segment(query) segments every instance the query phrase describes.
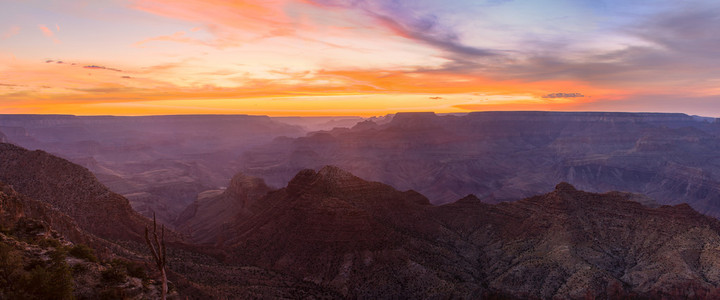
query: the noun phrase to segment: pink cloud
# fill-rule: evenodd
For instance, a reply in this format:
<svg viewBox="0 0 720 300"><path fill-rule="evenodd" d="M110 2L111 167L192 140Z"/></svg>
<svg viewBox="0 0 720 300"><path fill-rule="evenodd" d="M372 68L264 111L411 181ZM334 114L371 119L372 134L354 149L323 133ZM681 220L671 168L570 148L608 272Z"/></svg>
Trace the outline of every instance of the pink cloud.
<svg viewBox="0 0 720 300"><path fill-rule="evenodd" d="M46 26L42 24L39 24L38 27L46 37L50 38L54 43L59 44L60 42L54 35L54 34L51 29L50 29Z"/></svg>
<svg viewBox="0 0 720 300"><path fill-rule="evenodd" d="M5 40L3 39L7 39L19 33L21 28L18 26L12 26L11 28L4 32L0 35L0 39Z"/></svg>
<svg viewBox="0 0 720 300"><path fill-rule="evenodd" d="M191 33L204 30L215 36L213 41L202 41L184 36L185 32L166 36L153 37L136 43L136 45L158 40L200 44L222 48L234 46L260 38L276 36L280 33L285 35L299 24L287 16L285 9L288 4L298 2L291 0L281 0L273 1L251 0L228 1L222 0L189 0L185 1L159 0L136 1L131 7L139 10L158 15L203 24L190 29Z"/></svg>

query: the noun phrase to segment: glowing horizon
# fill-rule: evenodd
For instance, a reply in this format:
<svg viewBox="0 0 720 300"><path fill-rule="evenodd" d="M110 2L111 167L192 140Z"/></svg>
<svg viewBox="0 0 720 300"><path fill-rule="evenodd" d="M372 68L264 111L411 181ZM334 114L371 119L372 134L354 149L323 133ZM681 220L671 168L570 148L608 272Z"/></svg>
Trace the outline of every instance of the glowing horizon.
<svg viewBox="0 0 720 300"><path fill-rule="evenodd" d="M720 67L714 50L717 46L720 5L710 1L658 1L650 5L642 1L536 1L529 3L507 0L471 1L467 0L398 2L374 0L173 1L167 0L130 1L126 0L53 2L8 0L0 6L0 113L105 115L196 114L260 114L274 116L368 116L407 111L433 111L441 114L486 110L623 111L676 112L720 117Z"/></svg>

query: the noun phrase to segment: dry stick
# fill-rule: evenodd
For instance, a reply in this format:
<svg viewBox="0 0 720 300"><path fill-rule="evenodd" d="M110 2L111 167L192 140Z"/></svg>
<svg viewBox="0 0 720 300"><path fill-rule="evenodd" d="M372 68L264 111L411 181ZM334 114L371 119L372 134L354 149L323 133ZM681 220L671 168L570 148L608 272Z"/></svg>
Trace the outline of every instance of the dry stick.
<svg viewBox="0 0 720 300"><path fill-rule="evenodd" d="M166 249L164 235L164 225L162 225L161 230L161 240L158 239L156 221L155 215L153 212L153 236L154 244L150 241L149 234L147 226L145 228L145 239L151 251L151 253L161 275L162 283L161 298L164 300L166 299L167 289L167 278L165 270L166 262Z"/></svg>

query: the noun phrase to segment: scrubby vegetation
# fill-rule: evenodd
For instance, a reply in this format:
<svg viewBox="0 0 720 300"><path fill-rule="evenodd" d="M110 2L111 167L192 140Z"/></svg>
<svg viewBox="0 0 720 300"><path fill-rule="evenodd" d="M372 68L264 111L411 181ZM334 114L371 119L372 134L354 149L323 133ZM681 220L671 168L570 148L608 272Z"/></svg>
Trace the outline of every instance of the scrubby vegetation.
<svg viewBox="0 0 720 300"><path fill-rule="evenodd" d="M65 241L39 235L34 237L25 235L20 238L16 235L7 235L0 232L0 299L129 299L155 298L155 289L148 278L146 268L142 263L117 258L107 262L100 262L95 255L95 250L84 244L73 245Z"/></svg>
<svg viewBox="0 0 720 300"><path fill-rule="evenodd" d="M73 279L70 267L65 260L66 254L62 249L53 251L50 255L50 260L46 261L30 260L25 257L22 252L3 242L0 242L0 299L74 299L73 292Z"/></svg>
<svg viewBox="0 0 720 300"><path fill-rule="evenodd" d="M93 262L98 262L94 249L93 249L86 245L82 244L77 244L69 249L69 254L72 256L83 259Z"/></svg>

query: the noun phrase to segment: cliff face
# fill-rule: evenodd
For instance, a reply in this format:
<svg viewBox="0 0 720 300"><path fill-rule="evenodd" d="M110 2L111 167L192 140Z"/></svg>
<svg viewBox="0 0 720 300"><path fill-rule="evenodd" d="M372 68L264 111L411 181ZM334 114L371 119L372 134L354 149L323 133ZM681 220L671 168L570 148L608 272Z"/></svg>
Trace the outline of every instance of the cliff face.
<svg viewBox="0 0 720 300"><path fill-rule="evenodd" d="M514 202L488 204L471 195L444 206L432 206L425 197L412 191L400 192L387 185L366 181L335 167L325 167L318 171L305 170L298 173L286 187L257 199L247 213L229 221L214 237L227 254L226 262L254 265L304 278L348 297L452 297L471 298L496 296L518 298L675 297L706 298L717 294L720 283L720 221L700 214L687 205L660 206L638 195L618 192L599 194L580 191L567 183L558 184L552 192ZM632 200L643 200L649 207Z"/></svg>
<svg viewBox="0 0 720 300"><path fill-rule="evenodd" d="M10 231L25 219L32 219L42 221L51 229L63 235L64 237L77 243L81 243L92 244L96 246L104 246L102 242L78 226L74 220L66 214L54 208L49 204L39 201L33 199L17 192L10 186L0 181L0 226Z"/></svg>
<svg viewBox="0 0 720 300"><path fill-rule="evenodd" d="M688 203L700 212L720 217L720 202L715 200L720 196L720 163L714 156L720 149L720 124L708 118L693 117L682 114L620 113L508 112L479 112L461 116L442 116L429 113L408 113L395 115L391 122L380 125L364 124L352 128L312 133L303 138L277 140L270 144L245 153L240 159L245 174L264 178L270 185L281 186L303 168L317 169L330 163L365 178L386 183L400 190L413 189L425 195L435 204L448 203L472 193L489 202L516 200L550 191L557 182L566 181L584 190L596 192L615 190L644 194L664 204Z"/></svg>
<svg viewBox="0 0 720 300"><path fill-rule="evenodd" d="M17 191L34 199L48 204L53 208L73 219L79 226L98 236L110 239L142 241L142 235L145 227L148 223L147 219L132 210L127 200L121 196L112 192L98 182L96 178L86 169L40 150L30 151L11 144L0 144L0 180L10 185Z"/></svg>
<svg viewBox="0 0 720 300"><path fill-rule="evenodd" d="M224 230L223 228L229 220L246 216L250 214L251 208L256 200L262 197L271 190L262 179L246 176L242 174L237 174L232 179L227 189L218 195L205 197L202 196L183 211L177 219L176 228L179 232L187 233L195 243L211 243L216 241L218 233Z"/></svg>

